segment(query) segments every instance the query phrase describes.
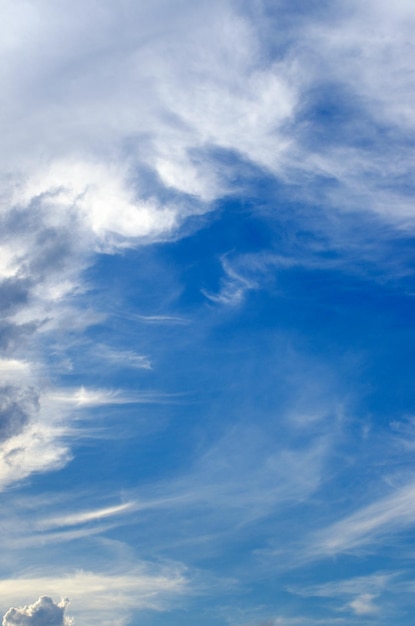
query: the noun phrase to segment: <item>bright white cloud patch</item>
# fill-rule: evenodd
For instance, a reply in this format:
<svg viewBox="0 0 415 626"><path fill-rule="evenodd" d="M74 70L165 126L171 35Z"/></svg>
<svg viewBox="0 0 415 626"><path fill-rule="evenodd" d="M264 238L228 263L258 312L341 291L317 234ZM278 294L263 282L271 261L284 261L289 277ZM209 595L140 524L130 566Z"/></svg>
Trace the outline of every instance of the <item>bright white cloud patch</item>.
<svg viewBox="0 0 415 626"><path fill-rule="evenodd" d="M56 425L51 425L33 422L29 423L21 433L10 437L0 445L0 490L15 482L21 480L34 473L59 469L68 462L71 456L67 446L61 441L65 430Z"/></svg>
<svg viewBox="0 0 415 626"><path fill-rule="evenodd" d="M30 206L34 201L53 213L55 224L62 223L69 211L93 236L95 246L120 243L131 238L156 239L170 234L187 215L203 210L199 201L213 200L225 191L228 185L215 162L205 157L212 147L233 150L273 170L277 169L285 141L278 137L279 127L292 116L296 103L296 89L289 79L290 65L263 63L258 36L250 22L236 12L230 2L194 3L185 2L172 10L168 2L158 1L152 9L129 0L120 11L111 1L100 4L76 2L70 9L62 4L53 7L37 2L29 3L31 19L27 22L27 8L6 7L5 29L13 28L17 35L3 39L4 55L9 64L2 80L22 102L16 111L14 102L4 107L3 116L10 150L4 168L13 174L8 186L10 204ZM159 202L160 183L170 189L193 196L193 201ZM23 106L29 106L32 115L25 117L24 128L16 126ZM150 190L148 174L152 170L160 182ZM31 78L26 83L24 67L31 58ZM161 13L169 20L169 31L160 28ZM43 41L42 52L37 44Z"/></svg>
<svg viewBox="0 0 415 626"><path fill-rule="evenodd" d="M12 608L4 615L2 623L3 626L70 626L73 621L64 615L67 602L63 601L56 605L51 598L47 596L41 596L38 601L31 605L26 606L22 608Z"/></svg>

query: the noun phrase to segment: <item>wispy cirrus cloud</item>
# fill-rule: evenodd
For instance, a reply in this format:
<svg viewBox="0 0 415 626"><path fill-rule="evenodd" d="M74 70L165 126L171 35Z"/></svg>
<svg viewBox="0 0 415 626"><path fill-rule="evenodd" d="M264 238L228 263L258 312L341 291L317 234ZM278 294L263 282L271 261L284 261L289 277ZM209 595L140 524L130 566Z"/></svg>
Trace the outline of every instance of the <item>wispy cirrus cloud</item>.
<svg viewBox="0 0 415 626"><path fill-rule="evenodd" d="M133 502L127 502L125 503L104 508L67 514L42 520L35 526L40 530L49 529L59 527L75 526L91 522L100 521L107 518L128 513L134 510L138 506Z"/></svg>
<svg viewBox="0 0 415 626"><path fill-rule="evenodd" d="M315 626L327 624L327 619L310 618L309 616L278 616L272 618L248 623L243 625L246 626ZM347 623L347 619L340 617L330 617L330 624L343 624Z"/></svg>
<svg viewBox="0 0 415 626"><path fill-rule="evenodd" d="M1 427L0 434L0 490L33 474L62 468L72 457L69 440L82 438L82 428L75 424L74 413L92 408L116 405L167 403L175 400L171 396L154 392L144 392L140 394L124 393L119 390L77 388L77 389L52 390L35 386L40 384L37 376L28 381L29 386L4 385L2 391L2 400L0 406ZM96 429L96 436L103 436L102 432ZM90 435L92 431L86 430L84 436Z"/></svg>
<svg viewBox="0 0 415 626"><path fill-rule="evenodd" d="M378 614L381 610L379 602L384 594L396 589L401 572L380 572L364 576L358 576L354 578L337 580L321 584L304 586L293 588L289 586L288 591L302 597L326 598L333 601L332 607L337 611L346 611L357 616L374 615Z"/></svg>
<svg viewBox="0 0 415 626"><path fill-rule="evenodd" d="M202 288L202 293L212 302L228 306L235 306L241 303L244 297L245 293L253 289L257 288L257 283L250 278L244 276L235 269L225 255L222 257L221 262L224 273L224 277L221 282L220 290L216 293L212 293Z"/></svg>
<svg viewBox="0 0 415 626"><path fill-rule="evenodd" d="M351 551L358 551L363 548L369 549L375 546L380 537L387 538L390 534L404 531L412 526L415 520L415 506L414 501L415 485L412 481L402 487L395 489L388 495L375 501L316 533L310 542L309 551L310 558L320 558Z"/></svg>

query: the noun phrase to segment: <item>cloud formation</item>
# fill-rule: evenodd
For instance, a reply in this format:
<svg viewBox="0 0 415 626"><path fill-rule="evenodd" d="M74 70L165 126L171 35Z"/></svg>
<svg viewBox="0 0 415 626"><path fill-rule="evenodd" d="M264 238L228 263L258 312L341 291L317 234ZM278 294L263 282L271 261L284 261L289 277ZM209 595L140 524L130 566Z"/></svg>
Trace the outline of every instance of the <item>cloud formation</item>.
<svg viewBox="0 0 415 626"><path fill-rule="evenodd" d="M51 594L58 596L65 592L71 599L71 612L77 623L98 626L124 625L128 623L133 611L142 609L165 610L174 598L185 593L188 582L181 567L171 563L165 566L144 563L129 571L114 571L106 573L87 571L79 571L68 573L54 571L50 576L44 575L26 577L4 580L0 580L0 592L2 597L6 597L17 604L21 598L42 589L48 589ZM36 604L20 609L9 609L3 620L3 626L69 626L73 623L64 614L66 602L55 605L50 598L42 596Z"/></svg>
<svg viewBox="0 0 415 626"><path fill-rule="evenodd" d="M413 219L413 208L404 187L397 185L414 169L406 139L412 120L414 86L409 66L413 44L407 25L414 15L409 3L351 3L346 18L341 0L324 16L311 12L300 19L290 20L290 7L280 2L277 19L266 11L266 3L255 3L255 7L229 1L171 3L159 0L152 5L126 0L121 7L108 0L97 5L93 0L71 2L71 6L34 1L4 3L0 33L2 65L0 88L6 96L0 115L3 150L0 160L0 305L1 309L0 346L15 360L30 345L30 359L46 364L45 346L64 329L80 333L99 319L99 313L81 307L75 297L88 289L82 274L97 252L118 252L129 247L179 237L188 219L213 210L214 202L248 185L234 174L239 166L254 168L292 186L310 202L357 210L371 210L385 219L408 223ZM214 304L239 304L246 293L258 287L255 279L246 276L223 257L223 280L219 292L204 291ZM324 136L318 95L343 89L345 103L357 102L358 109L345 110L341 123L335 126L326 114L323 127L331 127L330 137ZM15 408L1 432L7 436L31 421L24 405ZM354 139L363 119L377 140L367 141L364 149ZM125 355L132 367L149 367L150 359ZM382 140L384 125L393 130L394 144ZM33 380L34 393L40 398L40 424L42 413L41 390ZM29 392L23 387L15 392L15 398L25 398ZM114 361L119 357L107 350L107 359ZM393 36L399 26L401 38Z"/></svg>
<svg viewBox="0 0 415 626"><path fill-rule="evenodd" d="M72 620L64 615L67 604L66 600L59 603L55 604L51 598L47 596L42 596L34 604L26 606L22 608L10 608L4 616L2 622L2 626L71 626Z"/></svg>
<svg viewBox="0 0 415 626"><path fill-rule="evenodd" d="M24 427L36 414L38 410L38 395L34 389L24 389L10 385L4 385L0 387L0 442L22 431Z"/></svg>
<svg viewBox="0 0 415 626"><path fill-rule="evenodd" d="M358 550L363 546L370 546L380 537L403 531L412 526L415 520L415 483L411 481L385 497L379 499L347 516L333 524L316 533L309 549L311 558L316 558L351 551Z"/></svg>
<svg viewBox="0 0 415 626"><path fill-rule="evenodd" d="M337 606L336 610L352 613L359 616L372 615L380 612L382 596L396 586L396 580L400 573L398 572L389 573L382 572L360 577L343 580L336 580L321 584L308 586L300 586L297 588L288 587L290 592L302 597L327 598L335 602Z"/></svg>
<svg viewBox="0 0 415 626"><path fill-rule="evenodd" d="M106 317L92 295L94 278L86 272L99 257L181 237L222 200L234 194L249 198L262 196L256 181L269 178L288 196L307 205L311 223L333 213L370 214L376 222L413 231L413 136L415 84L412 71L414 7L409 1L335 1L323 12L304 6L294 20L290 2L211 0L155 0L151 3L122 0L56 2L5 0L0 28L0 67L2 150L0 157L0 344L0 490L35 473L61 469L72 457L71 449L82 428L73 426L74 415L130 404L164 401L160 393L123 392L106 384L100 365L129 367L130 386L137 372L151 369L154 355L125 344L118 349L100 344L95 352L94 381L82 372L67 376L72 365L66 352L70 342L84 355L85 331ZM190 473L143 487L143 503L112 506L94 504L48 516L43 526L33 524L20 543L72 541L120 523L126 514L167 511L163 539L172 544L171 519L185 519L186 541L200 538L201 533L257 522L318 496L326 477L336 424L308 437L307 424L323 425L329 412L300 399L301 409L292 421L305 437L269 436L268 424L261 437L250 428L223 428L222 437L204 453L199 449ZM156 570L114 573L81 572L55 577L1 579L0 588L9 599L17 593L68 593L81 603L86 624L124 624L132 610L165 608L169 595L181 595L186 582L179 571ZM305 553L309 561L363 548L392 533L414 526L414 483L409 482L389 496L374 501L310 537ZM203 291L213 308L235 307L259 292L268 268L289 267L301 269L300 259L221 253L221 274L215 286ZM42 626L45 619L54 625L69 624L62 607L43 595L35 605L8 611L3 623ZM370 589L344 594L343 607L359 617L375 613L377 592ZM147 309L148 315L135 316L145 323L187 323L181 317ZM317 619L279 617L268 624L324 623ZM283 202L275 193L271 199L273 216L278 213ZM337 262L322 256L321 269L333 268ZM214 406L214 411L232 414L233 407ZM271 397L266 411L281 411ZM305 392L296 377L299 397Z"/></svg>

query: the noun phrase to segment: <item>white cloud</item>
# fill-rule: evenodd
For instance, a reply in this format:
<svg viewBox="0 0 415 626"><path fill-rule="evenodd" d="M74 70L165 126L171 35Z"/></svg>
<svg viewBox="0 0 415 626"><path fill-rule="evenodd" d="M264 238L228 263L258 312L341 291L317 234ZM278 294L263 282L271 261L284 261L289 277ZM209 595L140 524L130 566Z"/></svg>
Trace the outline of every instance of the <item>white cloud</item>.
<svg viewBox="0 0 415 626"><path fill-rule="evenodd" d="M282 616L279 616L253 623L251 622L243 626L320 626L327 626L327 619L314 619L307 616L288 617ZM347 623L346 619L337 617L338 618L330 618L330 624L343 624Z"/></svg>
<svg viewBox="0 0 415 626"><path fill-rule="evenodd" d="M374 603L373 600L377 597L371 594L364 593L359 595L353 600L351 601L349 605L353 612L357 615L370 615L378 613L379 609Z"/></svg>
<svg viewBox="0 0 415 626"><path fill-rule="evenodd" d="M45 413L50 413L57 410L64 416L65 409L72 407L78 409L114 405L163 403L172 399L176 396L157 392L145 391L138 393L124 392L123 390L109 389L90 389L83 387L74 389L68 388L50 390L49 392L45 392L43 398L43 405Z"/></svg>
<svg viewBox="0 0 415 626"><path fill-rule="evenodd" d="M41 530L57 527L74 526L97 521L111 517L128 513L134 510L138 506L133 502L127 502L119 505L93 510L75 513L71 513L64 515L45 519L36 524L36 527Z"/></svg>
<svg viewBox="0 0 415 626"><path fill-rule="evenodd" d="M138 354L130 350L117 350L104 345L95 344L93 348L93 357L101 360L103 359L109 363L123 367L151 370L151 361L147 356Z"/></svg>
<svg viewBox="0 0 415 626"><path fill-rule="evenodd" d="M236 270L229 261L226 255L221 258L222 265L225 275L221 282L220 291L217 293L212 293L206 290L202 290L202 293L210 300L217 303L229 306L235 306L241 303L244 297L246 292L257 288L257 283L253 280L243 275Z"/></svg>
<svg viewBox="0 0 415 626"><path fill-rule="evenodd" d="M140 393L126 393L121 390L76 388L70 389L49 388L40 382L38 377L28 368L29 373L25 386L9 385L0 386L2 397L0 404L0 490L33 474L60 469L71 460L70 441L88 436L103 437L104 433L99 429L83 429L76 423L81 411L87 411L94 408L115 405L138 404L162 404L173 401L176 396L152 391L144 391ZM13 374L22 372L26 374L26 367L15 361L11 361L11 370ZM3 362L6 371L9 363Z"/></svg>
<svg viewBox="0 0 415 626"><path fill-rule="evenodd" d="M338 1L326 19L293 30L287 52L273 56L261 40L261 24L246 17L239 6L226 0L191 2L84 1L5 0L0 28L0 67L2 150L0 157L0 309L4 312L6 356L0 361L1 384L17 387L5 408L13 418L0 446L0 488L38 472L58 469L70 460L71 421L75 410L128 403L164 401L159 394L130 395L102 388L52 389L42 342L69 330L79 332L102 319L100 312L81 308L71 299L87 290L81 275L97 251L116 252L128 247L177 237L187 217L209 211L211 202L239 187L215 153L228 152L306 190L307 197L348 209L371 210L384 217L413 227L413 201L394 182L413 171L413 158L404 144L414 121L413 38L409 28L415 12L409 1L350 3L349 18L336 14L345 4ZM200 459L191 476L167 486L163 495L143 501L140 508L222 507L220 524L225 511L243 521L267 515L277 505L305 500L320 487L328 445L324 438L296 448L270 450L251 433L232 433ZM142 608L162 609L186 588L183 574L168 569L160 572L90 573L0 581L1 596L20 606L35 594L70 595L81 623L114 626L125 622L130 611ZM326 146L306 144L303 119L313 89L340 83L374 126L389 126L397 144L391 155L358 146L352 137ZM327 556L372 543L378 536L413 525L415 487L411 484L391 496L365 507L312 538L311 557ZM50 540L63 541L104 530L100 523L136 509L128 504L69 513L47 518L44 529L93 524L98 526L49 534ZM239 303L247 291L257 288L256 279L224 259L224 281L218 294L205 293L213 301L230 305ZM358 615L370 614L375 608L373 592L357 593L347 606ZM151 367L147 356L107 351L103 357L116 363L121 357L134 367ZM339 188L324 193L313 183L322 175L336 179ZM140 321L187 323L180 317L143 314ZM272 619L270 624L321 623L308 618ZM36 335L36 348L25 350L27 336ZM315 420L306 413L302 423Z"/></svg>
<svg viewBox="0 0 415 626"><path fill-rule="evenodd" d="M280 64L263 66L255 28L227 2L194 5L185 1L172 12L167 2L158 2L156 11L127 1L122 12L108 1L99 7L90 2L76 4L70 11L63 4L52 8L39 2L31 2L32 21L11 6L6 13L5 26L10 18L16 33L13 43L22 38L18 50L6 39L3 45L11 46L8 71L3 74L3 81L14 86L14 94L25 107L30 101L31 115L26 117L24 134L13 120L22 113L11 104L3 110L3 121L7 122L5 142L10 148L7 166L24 177L15 179L12 197L15 203L27 205L36 197L43 207L53 207L57 222L69 210L96 238L97 243L113 236L154 238L163 237L177 227L182 217L201 210L198 202L160 206L155 196L145 198L140 191L139 169L152 167L166 186L206 201L221 195L227 186L215 164L197 156L197 152L213 146L237 151L268 167L276 168L284 142L278 135L278 129L292 115L296 102L295 89L286 78L289 69ZM24 69L27 58L31 59L31 80L26 83ZM168 30L159 23L163 13L170 21Z"/></svg>
<svg viewBox="0 0 415 626"><path fill-rule="evenodd" d="M310 176L323 175L335 184L324 190L318 190L322 197L318 200L345 210L372 211L387 222L414 229L414 214L412 198L405 181L410 181L414 163L413 155L408 143L414 124L415 83L411 62L414 53L413 26L415 17L413 7L405 0L393 3L371 1L363 3L356 0L349 2L340 1L333 4L330 11L322 19L303 21L301 58L309 73L303 74L305 94L324 94L323 109L341 101L345 109L336 114L336 124L332 126L334 135L321 144L318 139L299 149L298 158L303 162L303 172L308 171ZM312 186L307 185L307 192L313 195ZM319 129L319 121L311 121Z"/></svg>
<svg viewBox="0 0 415 626"><path fill-rule="evenodd" d="M139 3L127 0L120 6L109 0L46 3L42 0L5 1L0 29L0 89L5 96L0 113L3 149L0 158L0 292L5 322L4 340L10 360L18 362L28 334L40 339L27 362L45 363L41 342L69 329L80 332L103 318L95 310L81 310L70 298L85 291L82 273L97 251L115 252L126 247L177 237L186 218L211 210L211 202L239 187L216 153L229 152L282 179L303 184L310 198L349 208L363 207L410 225L413 218L413 200L394 184L414 168L405 144L405 132L412 127L415 89L410 66L413 49L409 26L414 14L409 3L352 3L344 19L344 2L337 2L325 17L293 20L286 49L274 54L268 49L259 12L244 13L243 6L229 1ZM318 125L314 118L303 124L312 91L333 84L345 85L350 102L358 97L360 107L375 126L387 123L395 130L396 146L393 157L375 149L361 149L352 137L324 147L305 141L306 128ZM225 279L218 294L206 293L208 299L236 305L257 282L224 260ZM314 182L321 174L335 178L339 187L323 192ZM69 457L63 445L54 462L48 461L44 467L57 467ZM98 406L101 398L86 395L79 402L84 406ZM147 322L178 319L148 315ZM131 356L129 364L149 364ZM278 35L280 27L275 21L270 29ZM34 465L28 462L23 476Z"/></svg>
<svg viewBox="0 0 415 626"><path fill-rule="evenodd" d="M159 206L156 200L141 200L134 198L133 189L124 178L126 174L119 171L115 166L98 163L91 164L85 161L65 162L55 163L46 170L36 174L24 188L24 192L15 198L15 204L30 205L33 198L41 198L42 206L52 212L64 214L69 210L76 215L85 229L91 232L98 246L100 241L106 242L107 235L126 239L145 238L150 239L170 233L177 225L176 210Z"/></svg>
<svg viewBox="0 0 415 626"><path fill-rule="evenodd" d="M412 72L411 61L415 48L412 34L415 21L415 12L413 3L403 0L393 3L384 1L370 0L363 4L355 0L347 3L339 2L339 14L330 20L317 25L312 25L309 31L312 41L317 47L318 59L333 78L346 84L357 95L360 104L367 108L375 119L385 121L398 128L411 129L415 120L413 106L415 95L415 83Z"/></svg>
<svg viewBox="0 0 415 626"><path fill-rule="evenodd" d="M99 573L88 571L78 571L72 574L55 572L52 576L34 576L0 580L0 593L3 605L7 602L20 605L24 602L24 598L39 594L46 593L53 597L69 597L71 601L71 612L77 623L91 624L91 626L120 626L127 623L132 612L141 609L165 610L173 600L180 597L186 592L187 580L181 568L177 566L151 566L145 564L127 572ZM14 624L27 624L23 622L6 622L7 626ZM43 622L32 622L37 625L43 626Z"/></svg>
<svg viewBox="0 0 415 626"><path fill-rule="evenodd" d="M392 573L377 573L370 575L332 581L325 583L314 585L294 587L288 587L288 591L297 595L305 597L312 597L329 598L337 601L338 605L337 610L351 612L357 615L370 615L379 612L379 606L375 604L375 600L381 597L383 593L392 589L396 588L396 580L400 573L396 571Z"/></svg>
<svg viewBox="0 0 415 626"><path fill-rule="evenodd" d="M186 519L186 542L198 541L201 535L210 536L213 543L217 534L232 532L237 528L265 519L277 510L281 511L296 504L306 501L319 487L329 448L329 441L323 437L314 439L307 445L295 446L271 444L257 429L236 427L228 432L199 458L190 469L181 476L135 492L136 510L156 513L161 509L170 510L172 515ZM157 541L164 542L164 534L168 535L167 542L171 542L170 533L163 532ZM163 518L158 515L155 523L163 525Z"/></svg>
<svg viewBox="0 0 415 626"><path fill-rule="evenodd" d="M102 389L87 389L83 386L74 390L68 389L51 391L48 395L48 400L55 405L72 405L78 407L86 407L84 406L95 407L116 404L123 404L133 402L139 402L139 397L129 397L123 396L118 390Z"/></svg>
<svg viewBox="0 0 415 626"><path fill-rule="evenodd" d="M63 600L59 604L55 604L52 599L46 596L42 596L34 604L26 606L22 608L13 608L9 609L3 618L2 625L7 626L70 626L73 622L63 614L67 603Z"/></svg>
<svg viewBox="0 0 415 626"><path fill-rule="evenodd" d="M17 39L21 30L24 43L17 48L5 38L3 45L11 47L8 70L2 78L20 100L20 107L30 106L31 114L25 117L24 132L16 126L15 117L22 118L13 101L4 108L5 141L10 149L6 167L15 174L11 203L27 205L34 199L51 208L58 223L68 210L94 237L97 245L108 238L163 237L177 227L184 216L208 208L195 201L160 205L156 197L144 193L140 170L152 168L166 186L204 201L214 200L226 190L227 184L218 166L196 154L213 146L237 151L254 161L276 170L286 142L277 132L291 116L296 105L295 87L289 81L290 67L279 63L264 65L257 33L250 23L227 2L197 3L183 2L172 9L168 2L157 2L157 10L130 1L125 3L122 12L108 2L99 7L91 2L56 8L37 2L28 3L33 14L30 26L17 8L8 11ZM168 30L160 22L160 15L170 16ZM29 57L31 61L31 79L24 70ZM32 147L41 146L41 157Z"/></svg>
<svg viewBox="0 0 415 626"><path fill-rule="evenodd" d="M7 160L0 164L8 203L28 205L34 200L53 215L55 224L61 224L68 212L90 236L91 247L129 245L136 238L152 240L169 236L189 214L208 210L206 203L226 193L232 186L219 162L209 156L212 148L234 151L266 170L285 176L288 170L314 175L326 171L359 196L368 177L358 177L363 162L369 173L381 166L388 177L408 167L401 158L391 163L377 155L342 142L327 153L302 146L302 124L287 131L287 123L294 124L308 102L309 89L334 83L347 85L350 99L357 97L373 119L386 119L393 125L411 127L415 88L410 69L413 45L410 25L414 10L405 3L350 3L346 12L343 1L336 2L325 19L309 16L304 20L293 20L288 49L273 59L262 38L260 12L252 12L250 18L234 2L170 3L160 0L151 7L128 0L121 10L108 0L98 5L90 1L50 6L39 0L23 3L6 2L2 38L4 65L0 79L8 96L0 116ZM164 186L194 198L166 199ZM6 248L4 255L5 274L16 271ZM383 211L374 188L370 204ZM159 177L150 184L149 169ZM394 209L397 214L404 210L402 203ZM274 22L274 35L279 33L279 24Z"/></svg>
<svg viewBox="0 0 415 626"><path fill-rule="evenodd" d="M334 580L329 582L315 585L296 587L288 587L289 591L298 595L306 597L324 597L333 598L345 596L356 596L362 593L365 593L373 596L390 587L394 579L398 576L399 572L387 573L381 572L365 576L359 576L347 579Z"/></svg>
<svg viewBox="0 0 415 626"><path fill-rule="evenodd" d="M216 148L234 150L267 166L277 162L284 143L278 139L279 129L292 114L296 98L283 66L262 64L258 36L251 24L229 2L193 3L185 1L176 5L160 0L151 6L127 0L121 8L109 1L47 4L41 0L4 2L0 36L1 57L0 88L6 95L0 114L3 150L0 156L0 246L1 306L6 308L4 340L10 352L6 377L16 376L26 335L40 339L24 354L29 371L39 362L47 385L47 356L42 353L42 343L69 331L80 333L103 317L91 309L81 310L73 300L87 289L81 276L96 251L112 252L142 242L151 242L175 236L186 217L210 210L208 202L227 192L229 185L210 152ZM24 434L8 443L9 449L3 451L3 484L28 476L31 472L60 467L70 456L66 445L59 443L68 432L69 406L88 407L132 401L106 391L60 392L45 394L34 375L28 378L41 398L41 409ZM135 367L149 367L149 360L128 353L128 362ZM183 321L176 317L148 315L146 321ZM60 414L52 421L50 406L61 402ZM108 359L119 359L114 353L107 352Z"/></svg>
<svg viewBox="0 0 415 626"><path fill-rule="evenodd" d="M59 469L70 460L71 456L68 446L63 443L65 429L57 425L50 424L33 421L20 433L10 437L0 445L0 490L13 483L21 480L34 473L49 471Z"/></svg>
<svg viewBox="0 0 415 626"><path fill-rule="evenodd" d="M373 545L379 537L384 537L391 533L401 532L415 523L415 483L410 482L404 486L395 490L392 494L380 499L361 509L317 533L312 540L309 549L310 556L318 558L358 549L361 547Z"/></svg>
<svg viewBox="0 0 415 626"><path fill-rule="evenodd" d="M4 441L13 436L20 433L37 412L38 408L38 394L32 389L25 389L10 385L2 385L0 388L0 441Z"/></svg>

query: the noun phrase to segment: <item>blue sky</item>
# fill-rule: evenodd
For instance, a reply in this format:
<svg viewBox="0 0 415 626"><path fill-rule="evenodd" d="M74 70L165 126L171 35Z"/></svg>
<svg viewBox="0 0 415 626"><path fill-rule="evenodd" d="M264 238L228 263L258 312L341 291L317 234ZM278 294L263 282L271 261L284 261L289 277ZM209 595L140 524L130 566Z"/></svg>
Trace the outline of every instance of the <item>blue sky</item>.
<svg viewBox="0 0 415 626"><path fill-rule="evenodd" d="M0 610L4 626L256 626L413 625L415 500L415 392L413 387L415 220L413 205L414 75L413 71L415 7L409 0L336 0L332 2L161 0L84 1L4 0L1 23L0 280L0 471L1 507Z"/></svg>

